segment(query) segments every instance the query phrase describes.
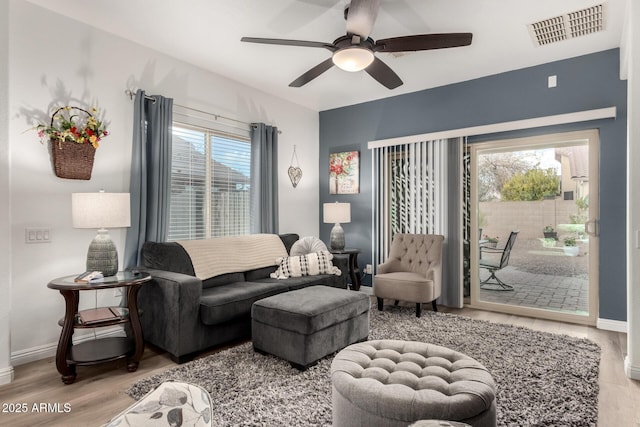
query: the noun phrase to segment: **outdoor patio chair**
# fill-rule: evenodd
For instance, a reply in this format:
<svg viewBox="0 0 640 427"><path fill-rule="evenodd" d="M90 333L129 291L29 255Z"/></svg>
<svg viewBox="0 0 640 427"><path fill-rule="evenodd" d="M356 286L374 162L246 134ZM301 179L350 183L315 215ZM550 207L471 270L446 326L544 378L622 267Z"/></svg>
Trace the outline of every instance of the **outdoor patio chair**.
<svg viewBox="0 0 640 427"><path fill-rule="evenodd" d="M496 276L496 272L508 266L511 251L518 235L519 231L512 231L509 236L508 240L503 248L493 248L485 246L480 246L480 252L479 267L486 269L490 272L490 276L487 279L480 282L480 289L499 291L513 291L513 286L505 283ZM483 254L490 255L489 257L483 257Z"/></svg>

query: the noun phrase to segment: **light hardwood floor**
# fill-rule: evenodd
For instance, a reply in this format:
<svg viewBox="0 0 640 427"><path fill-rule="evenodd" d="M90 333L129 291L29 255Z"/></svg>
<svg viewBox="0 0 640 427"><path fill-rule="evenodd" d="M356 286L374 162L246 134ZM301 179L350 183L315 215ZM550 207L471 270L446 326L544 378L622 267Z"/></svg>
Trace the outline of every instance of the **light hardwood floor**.
<svg viewBox="0 0 640 427"><path fill-rule="evenodd" d="M2 406L0 414L0 426L48 426L100 426L134 402L125 392L129 385L142 378L175 366L166 353L160 353L147 348L138 370L134 373L127 373L124 360L90 367L78 367L76 383L64 386L55 367L54 359L50 358L16 367L14 383L0 387L0 402ZM602 348L599 381L598 427L640 427L640 382L630 380L624 375L623 363L626 352L626 334L599 330L595 328L483 311L468 308L450 310L443 308L442 310L478 319L524 326L538 330L588 338L598 343ZM26 404L27 413L6 413L12 404L17 405Z"/></svg>

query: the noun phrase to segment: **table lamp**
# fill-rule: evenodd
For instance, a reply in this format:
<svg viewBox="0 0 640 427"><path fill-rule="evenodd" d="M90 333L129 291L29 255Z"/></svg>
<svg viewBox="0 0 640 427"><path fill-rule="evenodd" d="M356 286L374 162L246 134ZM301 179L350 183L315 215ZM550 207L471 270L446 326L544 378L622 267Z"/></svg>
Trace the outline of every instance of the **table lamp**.
<svg viewBox="0 0 640 427"><path fill-rule="evenodd" d="M334 203L323 203L323 219L324 223L333 223L335 224L331 231L330 238L330 246L332 250L343 250L345 247L345 240L344 231L340 223L350 223L350 203L340 203L336 202Z"/></svg>
<svg viewBox="0 0 640 427"><path fill-rule="evenodd" d="M100 271L105 277L115 275L118 271L118 259L117 250L106 228L121 228L130 226L130 193L107 193L102 191L95 193L72 193L72 219L74 228L93 228L98 229L97 234L91 243L88 250L86 267L87 271Z"/></svg>

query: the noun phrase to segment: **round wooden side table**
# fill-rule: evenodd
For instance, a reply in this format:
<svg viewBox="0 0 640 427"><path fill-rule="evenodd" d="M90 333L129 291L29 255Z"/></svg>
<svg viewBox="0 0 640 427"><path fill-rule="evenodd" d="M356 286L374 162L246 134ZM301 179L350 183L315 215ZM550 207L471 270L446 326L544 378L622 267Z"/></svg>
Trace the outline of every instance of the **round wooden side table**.
<svg viewBox="0 0 640 427"><path fill-rule="evenodd" d="M49 288L59 290L65 299L66 309L64 317L58 322L62 327L56 355L56 366L65 384L71 384L76 380L76 365L92 365L127 357L127 371L132 372L136 370L144 352L144 343L137 305L137 296L140 286L152 279L148 272L119 272L114 276L106 277L99 283L80 283L73 281L77 276L68 276L55 279L48 283ZM108 288L122 288L125 293L127 305L123 307L104 307L78 311L79 291L110 289ZM126 326L127 336L101 338L73 344L72 339L74 330L117 325L119 324Z"/></svg>

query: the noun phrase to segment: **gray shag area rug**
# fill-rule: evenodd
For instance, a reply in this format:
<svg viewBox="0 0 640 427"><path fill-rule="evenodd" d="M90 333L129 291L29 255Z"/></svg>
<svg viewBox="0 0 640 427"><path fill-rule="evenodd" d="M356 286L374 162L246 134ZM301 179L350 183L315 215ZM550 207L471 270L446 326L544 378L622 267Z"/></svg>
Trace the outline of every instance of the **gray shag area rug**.
<svg viewBox="0 0 640 427"><path fill-rule="evenodd" d="M536 331L526 328L478 320L452 314L423 311L422 318L415 318L415 307L386 306L383 313L372 307L369 339L393 339L421 341L448 347L472 357L489 369L497 384L497 417L499 426L597 426L598 383L600 348L590 340ZM213 426L330 426L332 421L330 368L333 354L302 373L276 357L255 353L249 342L176 367L136 383L126 392L137 400L163 381L174 380L200 385L210 392L213 403Z"/></svg>

